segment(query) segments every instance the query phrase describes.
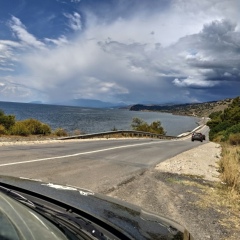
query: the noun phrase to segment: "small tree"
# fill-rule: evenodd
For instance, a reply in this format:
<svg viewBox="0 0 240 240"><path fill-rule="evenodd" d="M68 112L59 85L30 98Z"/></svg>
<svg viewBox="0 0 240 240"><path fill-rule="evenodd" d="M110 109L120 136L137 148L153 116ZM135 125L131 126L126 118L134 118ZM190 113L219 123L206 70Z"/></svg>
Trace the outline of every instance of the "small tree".
<svg viewBox="0 0 240 240"><path fill-rule="evenodd" d="M156 122L152 122L150 126L150 128L152 131L152 132L160 134L164 134L165 136L166 133L161 125L161 122L159 121L154 121Z"/></svg>
<svg viewBox="0 0 240 240"><path fill-rule="evenodd" d="M159 134L164 134L165 136L165 132L162 126L160 121L155 121L150 124L150 125L141 119L139 118L133 118L131 126L134 129L132 130L148 132Z"/></svg>
<svg viewBox="0 0 240 240"><path fill-rule="evenodd" d="M140 131L142 131L149 132L149 128L148 124L141 119L139 118L133 118L131 126L132 126L133 130Z"/></svg>

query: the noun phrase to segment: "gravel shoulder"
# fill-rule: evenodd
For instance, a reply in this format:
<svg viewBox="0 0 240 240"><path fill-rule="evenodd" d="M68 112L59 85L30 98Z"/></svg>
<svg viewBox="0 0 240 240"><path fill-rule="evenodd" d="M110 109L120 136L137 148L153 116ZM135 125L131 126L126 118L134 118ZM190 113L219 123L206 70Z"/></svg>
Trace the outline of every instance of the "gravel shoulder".
<svg viewBox="0 0 240 240"><path fill-rule="evenodd" d="M159 164L154 168L138 176L132 181L122 185L107 194L113 197L119 198L125 201L130 202L150 211L167 217L180 223L188 229L193 235L195 240L238 240L240 235L240 230L239 226L240 220L240 214L229 206L226 200L227 196L225 196L219 190L222 183L218 177L217 164L221 155L221 146L215 143L208 142L165 161Z"/></svg>

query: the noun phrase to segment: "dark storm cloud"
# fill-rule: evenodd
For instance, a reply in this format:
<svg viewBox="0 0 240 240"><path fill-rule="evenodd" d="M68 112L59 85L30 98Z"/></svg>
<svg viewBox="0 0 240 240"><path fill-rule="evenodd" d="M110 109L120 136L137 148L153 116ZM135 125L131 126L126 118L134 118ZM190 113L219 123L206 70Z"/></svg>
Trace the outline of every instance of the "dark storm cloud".
<svg viewBox="0 0 240 240"><path fill-rule="evenodd" d="M89 98L115 102L123 101L130 103L149 101L156 102L195 102L239 95L240 63L240 20L235 0L204 0L200 1L190 0L141 0L111 0L97 1L89 0L39 1L25 0L21 6L9 15L0 18L5 27L0 34L0 100L21 101L32 101L36 97L45 101L56 101L71 98ZM10 12L9 3L4 6Z"/></svg>
<svg viewBox="0 0 240 240"><path fill-rule="evenodd" d="M104 1L86 0L82 0L80 4L80 8L82 7L83 9L92 13L98 17L100 21L104 21L111 22L117 19L121 18L125 19L135 17L136 15L143 14L146 16L154 13L158 13L162 12L168 8L173 0L140 0L142 1L136 0L110 0Z"/></svg>
<svg viewBox="0 0 240 240"><path fill-rule="evenodd" d="M240 35L237 29L237 25L227 20L223 20L219 21L214 21L211 23L205 25L202 31L198 34L181 39L176 47L180 50L183 45L185 49L189 49L186 55L186 64L195 70L195 74L185 79L178 79L174 80L175 85L180 87L199 88L210 88L209 91L214 87L218 86L220 92L221 87L226 93L226 87L230 92L232 88L236 95L235 87L239 86L240 78Z"/></svg>

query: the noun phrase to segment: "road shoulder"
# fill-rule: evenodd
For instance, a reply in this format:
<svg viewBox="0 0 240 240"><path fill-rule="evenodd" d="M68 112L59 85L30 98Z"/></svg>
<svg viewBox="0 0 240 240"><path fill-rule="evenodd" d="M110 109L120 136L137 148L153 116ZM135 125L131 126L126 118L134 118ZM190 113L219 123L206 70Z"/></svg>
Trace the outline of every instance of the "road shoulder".
<svg viewBox="0 0 240 240"><path fill-rule="evenodd" d="M133 181L123 184L109 193L109 195L140 206L145 209L150 211L170 218L180 223L184 226L192 233L196 240L208 239L215 240L221 240L225 239L238 240L240 234L239 225L240 219L239 214L229 207L225 200L226 196L223 196L219 191L219 185L222 184L218 177L217 166L221 153L221 149L219 145L211 142L209 142L182 153L158 165L154 168L136 177Z"/></svg>

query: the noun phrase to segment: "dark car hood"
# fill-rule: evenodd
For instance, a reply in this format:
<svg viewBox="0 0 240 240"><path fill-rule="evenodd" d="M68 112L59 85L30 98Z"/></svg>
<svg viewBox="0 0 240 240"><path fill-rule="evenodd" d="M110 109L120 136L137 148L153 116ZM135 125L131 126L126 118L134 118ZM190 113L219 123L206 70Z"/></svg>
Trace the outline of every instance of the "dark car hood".
<svg viewBox="0 0 240 240"><path fill-rule="evenodd" d="M88 216L104 225L108 225L120 232L124 233L130 239L183 239L183 234L186 239L193 239L185 229L175 222L164 217L158 216L152 213L146 211L134 205L103 195L85 189L77 188L79 187L66 186L50 183L45 183L40 181L6 176L0 176L0 185L29 195L35 195L40 198L60 204L60 203L72 208L80 210L85 216Z"/></svg>

